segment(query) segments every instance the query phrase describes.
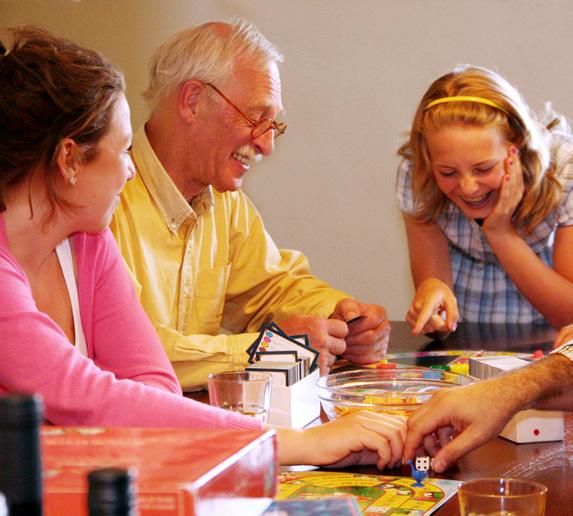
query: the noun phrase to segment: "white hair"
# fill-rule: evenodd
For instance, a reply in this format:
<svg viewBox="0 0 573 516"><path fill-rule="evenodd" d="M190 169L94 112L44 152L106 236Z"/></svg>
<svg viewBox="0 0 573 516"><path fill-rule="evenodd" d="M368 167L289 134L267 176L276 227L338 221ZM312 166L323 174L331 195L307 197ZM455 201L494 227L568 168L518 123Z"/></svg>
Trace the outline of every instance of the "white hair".
<svg viewBox="0 0 573 516"><path fill-rule="evenodd" d="M149 86L143 95L153 111L184 83L189 80L199 80L203 82L212 82L224 78L232 72L234 63L237 58L247 59L254 70L264 70L270 62L282 63L283 57L277 48L271 43L250 23L244 20L234 20L230 24L210 23L186 29L175 34L157 49L150 61L149 78Z"/></svg>

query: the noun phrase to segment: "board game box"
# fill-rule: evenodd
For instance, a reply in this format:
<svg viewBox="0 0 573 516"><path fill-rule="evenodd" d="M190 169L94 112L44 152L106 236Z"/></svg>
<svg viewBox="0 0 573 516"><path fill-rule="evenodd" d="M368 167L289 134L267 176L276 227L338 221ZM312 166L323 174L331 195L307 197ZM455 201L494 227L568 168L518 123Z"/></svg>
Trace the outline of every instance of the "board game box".
<svg viewBox="0 0 573 516"><path fill-rule="evenodd" d="M87 473L94 469L106 467L130 468L135 470L137 498L140 516L195 516L225 514L219 506L229 499L253 499L272 498L276 491L277 464L275 431L216 429L88 428L45 426L41 431L44 489L44 516L81 516L87 514ZM249 506L255 505L247 500Z"/></svg>

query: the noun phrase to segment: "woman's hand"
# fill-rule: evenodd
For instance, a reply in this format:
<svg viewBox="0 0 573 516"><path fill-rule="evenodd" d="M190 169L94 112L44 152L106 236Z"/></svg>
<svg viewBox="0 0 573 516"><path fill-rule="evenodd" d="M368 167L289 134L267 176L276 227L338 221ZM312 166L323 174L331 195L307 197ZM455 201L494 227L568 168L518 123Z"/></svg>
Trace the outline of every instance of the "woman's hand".
<svg viewBox="0 0 573 516"><path fill-rule="evenodd" d="M455 331L459 317L455 295L446 283L436 278L429 278L422 282L416 291L415 296L406 315L406 320L412 328L412 333L416 335L436 332L446 334L450 332Z"/></svg>
<svg viewBox="0 0 573 516"><path fill-rule="evenodd" d="M559 347L569 341L573 341L573 324L562 327L557 336L553 344L554 349Z"/></svg>
<svg viewBox="0 0 573 516"><path fill-rule="evenodd" d="M376 464L378 468L393 467L400 463L406 434L406 421L404 417L367 411L359 411L324 424L300 430L286 429L278 429L279 449L279 461L281 465L304 464L343 467L354 465Z"/></svg>
<svg viewBox="0 0 573 516"><path fill-rule="evenodd" d="M513 145L509 149L509 153L504 163L505 167L505 174L502 180L498 201L491 213L485 219L483 225L484 232L488 238L494 234L503 234L515 230L512 218L516 210L524 195L524 188L523 173L517 147Z"/></svg>

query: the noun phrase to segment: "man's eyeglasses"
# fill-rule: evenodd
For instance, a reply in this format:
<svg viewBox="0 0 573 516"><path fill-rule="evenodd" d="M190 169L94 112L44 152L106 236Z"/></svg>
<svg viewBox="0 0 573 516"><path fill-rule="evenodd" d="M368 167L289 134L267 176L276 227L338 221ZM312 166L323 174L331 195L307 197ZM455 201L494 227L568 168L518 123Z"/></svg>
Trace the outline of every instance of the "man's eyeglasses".
<svg viewBox="0 0 573 516"><path fill-rule="evenodd" d="M251 137L255 139L272 129L275 140L279 136L284 133L287 127L287 123L276 122L270 119L263 119L258 121L249 116L244 113L214 85L210 83L204 83L216 92L231 106L244 118L251 127Z"/></svg>

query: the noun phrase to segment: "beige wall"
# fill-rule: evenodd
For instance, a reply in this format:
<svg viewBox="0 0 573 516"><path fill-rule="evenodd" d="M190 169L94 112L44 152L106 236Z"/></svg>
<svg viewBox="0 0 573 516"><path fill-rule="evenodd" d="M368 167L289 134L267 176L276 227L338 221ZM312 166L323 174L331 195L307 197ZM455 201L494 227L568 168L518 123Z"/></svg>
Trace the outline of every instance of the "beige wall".
<svg viewBox="0 0 573 516"><path fill-rule="evenodd" d="M125 71L135 127L146 118L140 95L146 83L146 62L153 49L175 30L209 20L243 16L256 24L287 56L282 68L284 98L289 130L279 141L275 155L255 167L245 186L264 216L268 229L280 246L305 250L317 274L360 298L385 304L392 319L404 317L412 292L406 247L401 221L392 195L397 160L394 155L418 101L429 82L459 62L494 67L517 85L535 110L551 99L556 109L572 116L573 59L573 2L567 0L325 0L0 0L0 26L32 22L101 51Z"/></svg>

